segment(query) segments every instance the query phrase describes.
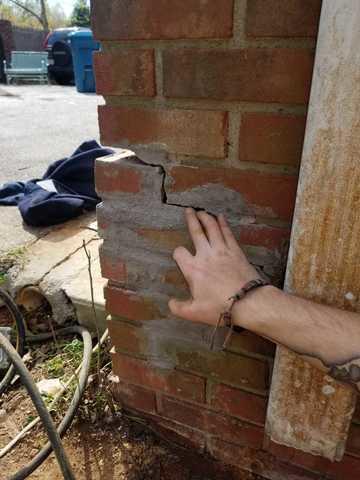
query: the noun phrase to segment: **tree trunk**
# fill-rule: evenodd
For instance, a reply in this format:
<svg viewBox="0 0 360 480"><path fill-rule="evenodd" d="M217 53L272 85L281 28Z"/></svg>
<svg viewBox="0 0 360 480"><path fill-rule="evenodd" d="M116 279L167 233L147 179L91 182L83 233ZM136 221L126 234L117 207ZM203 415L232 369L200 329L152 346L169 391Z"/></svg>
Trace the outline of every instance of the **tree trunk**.
<svg viewBox="0 0 360 480"><path fill-rule="evenodd" d="M41 11L42 25L44 30L49 31L49 26L47 13L47 9L46 0L40 0L41 6Z"/></svg>

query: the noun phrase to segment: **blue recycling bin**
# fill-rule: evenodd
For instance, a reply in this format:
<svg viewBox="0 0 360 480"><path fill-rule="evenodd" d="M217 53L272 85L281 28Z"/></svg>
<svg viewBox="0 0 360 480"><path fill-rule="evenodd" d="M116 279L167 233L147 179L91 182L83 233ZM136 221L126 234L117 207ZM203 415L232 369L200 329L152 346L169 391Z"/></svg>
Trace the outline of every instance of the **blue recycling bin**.
<svg viewBox="0 0 360 480"><path fill-rule="evenodd" d="M69 36L71 44L74 68L75 82L77 90L82 93L87 92L96 92L94 71L93 70L93 52L100 49L100 43L95 41L91 30L80 30L82 31L75 32Z"/></svg>

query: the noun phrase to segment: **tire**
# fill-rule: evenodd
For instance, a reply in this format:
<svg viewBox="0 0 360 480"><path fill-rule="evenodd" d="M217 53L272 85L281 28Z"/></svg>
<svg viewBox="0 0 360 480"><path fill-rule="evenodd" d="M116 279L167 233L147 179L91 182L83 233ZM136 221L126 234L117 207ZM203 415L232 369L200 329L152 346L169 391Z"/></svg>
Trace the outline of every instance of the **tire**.
<svg viewBox="0 0 360 480"><path fill-rule="evenodd" d="M48 58L52 58L53 64L49 66L49 72L53 79L60 85L70 85L74 83L73 62L72 55L70 47L65 42L61 41L56 41L51 49L51 53Z"/></svg>
<svg viewBox="0 0 360 480"><path fill-rule="evenodd" d="M65 86L72 85L74 81L72 77L61 75L57 74L59 75L53 75L53 78L55 82L59 85Z"/></svg>

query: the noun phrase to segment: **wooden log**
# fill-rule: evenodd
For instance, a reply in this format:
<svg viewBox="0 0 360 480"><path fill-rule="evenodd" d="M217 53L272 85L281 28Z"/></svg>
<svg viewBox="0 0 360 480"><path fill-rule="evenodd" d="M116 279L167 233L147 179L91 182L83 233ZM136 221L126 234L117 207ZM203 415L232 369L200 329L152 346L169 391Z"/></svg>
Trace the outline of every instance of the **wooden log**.
<svg viewBox="0 0 360 480"><path fill-rule="evenodd" d="M360 2L356 0L324 0L322 10L307 124L285 286L286 291L320 302L355 311L360 311L360 83ZM355 395L349 387L343 386L309 366L298 356L279 346L276 357L266 425L267 432L273 441L334 460L340 460L343 456L348 430L355 404Z"/></svg>

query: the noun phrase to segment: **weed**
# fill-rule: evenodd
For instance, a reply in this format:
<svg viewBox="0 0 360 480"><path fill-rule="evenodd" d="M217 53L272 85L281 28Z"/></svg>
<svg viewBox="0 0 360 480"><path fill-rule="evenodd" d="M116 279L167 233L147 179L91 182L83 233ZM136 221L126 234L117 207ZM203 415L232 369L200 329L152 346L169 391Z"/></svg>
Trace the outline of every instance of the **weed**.
<svg viewBox="0 0 360 480"><path fill-rule="evenodd" d="M28 415L26 418L25 422L25 426L32 422L36 417L35 415Z"/></svg>
<svg viewBox="0 0 360 480"><path fill-rule="evenodd" d="M79 339L75 338L69 343L66 343L63 347L63 351L69 359L77 365L79 365L82 360L83 354L83 343Z"/></svg>
<svg viewBox="0 0 360 480"><path fill-rule="evenodd" d="M18 247L8 252L0 257L0 284L5 282L7 273L14 265L22 263L22 258L26 251L24 247Z"/></svg>
<svg viewBox="0 0 360 480"><path fill-rule="evenodd" d="M45 362L45 369L49 378L60 378L65 374L64 361L61 354L50 359Z"/></svg>
<svg viewBox="0 0 360 480"><path fill-rule="evenodd" d="M58 349L55 355L44 363L44 367L48 378L59 378L66 381L66 377L70 376L82 361L83 351L83 343L79 340L75 338L71 342L67 341L63 341L59 342Z"/></svg>

